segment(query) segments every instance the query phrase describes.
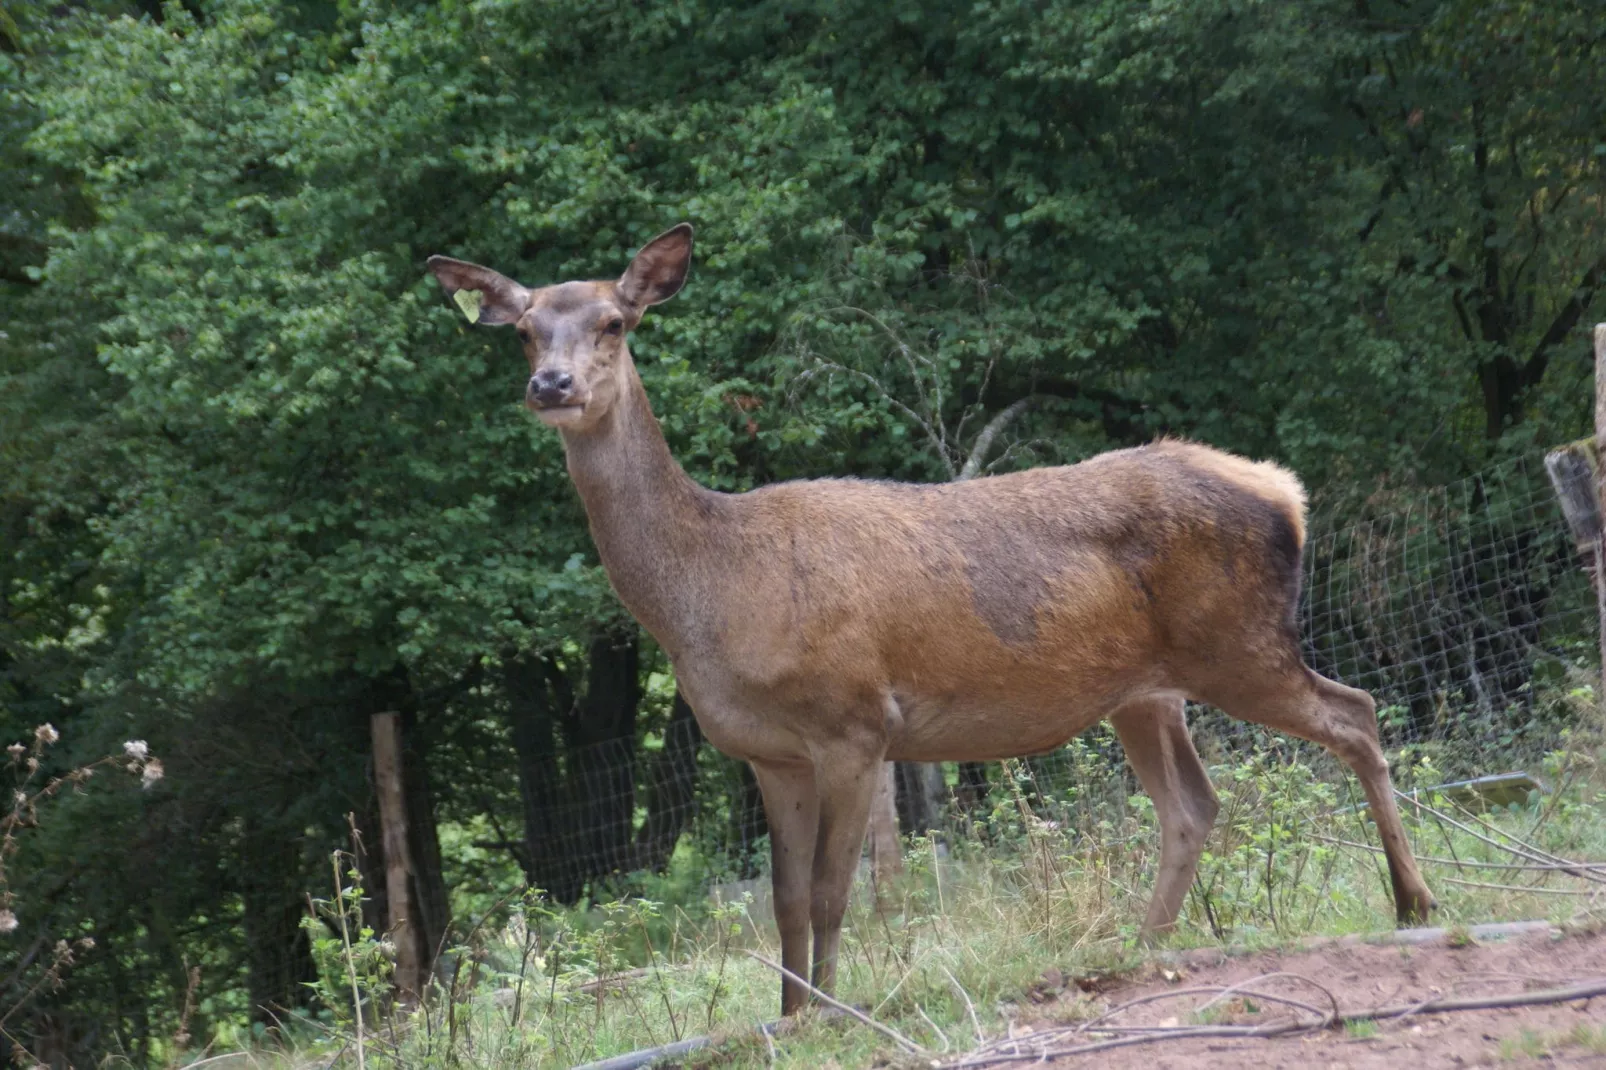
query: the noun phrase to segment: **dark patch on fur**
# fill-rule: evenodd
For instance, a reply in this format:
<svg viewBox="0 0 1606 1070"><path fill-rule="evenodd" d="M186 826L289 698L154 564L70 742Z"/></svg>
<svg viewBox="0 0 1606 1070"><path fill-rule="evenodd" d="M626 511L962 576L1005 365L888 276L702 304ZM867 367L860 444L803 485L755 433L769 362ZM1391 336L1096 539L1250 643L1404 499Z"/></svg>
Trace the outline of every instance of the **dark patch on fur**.
<svg viewBox="0 0 1606 1070"><path fill-rule="evenodd" d="M1296 647L1299 634L1297 616L1302 578L1302 546L1286 503L1270 500L1212 472L1195 472L1195 490L1204 515L1215 527L1222 571L1228 583L1238 586L1242 571L1247 572L1248 582L1259 589L1259 595L1267 600L1267 608L1277 613L1278 626Z"/></svg>
<svg viewBox="0 0 1606 1070"><path fill-rule="evenodd" d="M1150 582L1150 576L1155 565L1162 560L1162 548L1155 537L1161 526L1162 518L1134 516L1129 516L1123 528L1113 534L1109 550L1117 566L1122 569L1136 593L1142 596L1141 606L1153 606L1157 600Z"/></svg>
<svg viewBox="0 0 1606 1070"><path fill-rule="evenodd" d="M1041 516L1031 515L1005 520L993 513L965 512L944 526L961 555L975 613L1004 644L1028 646L1038 637L1038 611L1049 601L1051 583L1068 579L1074 583L1076 575L1113 558L1131 579L1134 591L1152 604L1155 596L1149 581L1150 566L1161 559L1153 529L1129 515L1110 515L1111 526L1103 530L1089 529L1086 515Z"/></svg>
<svg viewBox="0 0 1606 1070"><path fill-rule="evenodd" d="M1195 467L1176 457L1155 458L1166 471L1162 476L1181 491L1176 496L1176 519L1185 522L1189 514L1208 521L1217 529L1222 571L1229 581L1236 584L1241 556L1248 556L1248 563L1270 567L1280 579L1291 567L1297 585L1301 548L1286 503L1271 500L1211 470Z"/></svg>
<svg viewBox="0 0 1606 1070"><path fill-rule="evenodd" d="M1287 515L1281 509L1273 509L1266 549L1266 561L1273 580L1283 591L1286 599L1284 627L1290 641L1297 649L1300 639L1298 613L1303 577L1302 546L1295 527Z"/></svg>
<svg viewBox="0 0 1606 1070"><path fill-rule="evenodd" d="M1120 567L1133 588L1135 610L1154 610L1166 585L1167 566L1180 554L1213 556L1226 585L1249 584L1242 596L1267 599L1296 638L1301 549L1286 503L1271 500L1209 468L1158 451L1141 457L1149 478L1131 486L1130 495L1108 485L1089 497L1086 510L1062 517L1027 516L1005 520L996 515L964 511L945 526L961 552L975 612L1003 643L1029 646L1038 636L1037 614L1048 597L1051 581L1094 557Z"/></svg>
<svg viewBox="0 0 1606 1070"><path fill-rule="evenodd" d="M1048 594L1048 577L1064 568L1068 549L1065 531L1038 531L1035 524L1004 523L967 516L957 521L952 529L964 558L964 565L975 611L1001 641L1012 644L1031 644L1037 637L1036 611Z"/></svg>

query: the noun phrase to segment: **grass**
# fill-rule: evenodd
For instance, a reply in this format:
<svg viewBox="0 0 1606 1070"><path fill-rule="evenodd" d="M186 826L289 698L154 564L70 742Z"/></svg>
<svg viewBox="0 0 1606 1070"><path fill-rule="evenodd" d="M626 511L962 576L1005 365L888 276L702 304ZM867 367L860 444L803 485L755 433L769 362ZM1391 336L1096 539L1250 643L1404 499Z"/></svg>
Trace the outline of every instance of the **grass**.
<svg viewBox="0 0 1606 1070"><path fill-rule="evenodd" d="M1606 1025L1599 1026L1582 1023L1565 1032L1544 1032L1525 1028L1514 1036L1504 1038L1500 1043L1498 1052L1501 1059L1507 1061L1527 1061L1580 1050L1593 1055L1606 1055Z"/></svg>
<svg viewBox="0 0 1606 1070"><path fill-rule="evenodd" d="M926 1048L928 1060L975 1045L978 1030L995 1035L1009 1019L1042 1016L1035 1004L1076 989L1074 979L1121 973L1141 960L1134 941L1157 859L1158 838L1147 799L1126 796L1117 774L1101 793L1042 793L1023 775L993 796L993 810L952 835L913 842L902 878L877 892L866 883L856 887L845 929L837 995ZM893 1043L850 1019L810 1017L767 1038L751 1030L776 1016L780 980L746 952L780 958L763 895L730 902L626 900L581 915L528 901L509 925L454 951L442 993L413 1017L374 1015L365 1034L362 1067L562 1067L711 1032L728 1040L682 1061L689 1067L858 1067L895 1055ZM1394 913L1382 856L1364 846L1376 839L1338 781L1288 751L1270 751L1213 770L1224 804L1172 946L1231 943L1271 946L1309 937L1389 928ZM1540 918L1567 925L1601 918L1606 896L1588 897L1601 886L1552 870L1479 868L1520 864L1499 842L1574 859L1606 860L1606 791L1589 761L1576 754L1553 759L1546 773L1560 790L1517 807L1472 814L1444 803L1438 814L1407 808L1405 816L1419 855L1426 873L1442 905L1436 923L1461 932L1478 922ZM253 1064L358 1067L351 1017L351 951L329 946L326 1001L337 1012L333 1023L287 1023L278 1049L252 1051ZM1085 1001L1067 998L1054 1011L1068 1018L1085 1012ZM1606 1044L1606 1030L1575 1042Z"/></svg>

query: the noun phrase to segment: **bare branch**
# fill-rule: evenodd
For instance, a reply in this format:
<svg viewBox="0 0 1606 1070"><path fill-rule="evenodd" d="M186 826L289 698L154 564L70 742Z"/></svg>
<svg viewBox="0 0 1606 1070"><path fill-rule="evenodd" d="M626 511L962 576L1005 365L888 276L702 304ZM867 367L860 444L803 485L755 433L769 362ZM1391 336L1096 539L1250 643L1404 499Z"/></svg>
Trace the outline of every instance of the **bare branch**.
<svg viewBox="0 0 1606 1070"><path fill-rule="evenodd" d="M993 417L986 425L978 436L969 456L956 477L955 481L966 481L977 475L996 438L1007 425L1033 405L1037 399L1036 395L1029 395L1012 403Z"/></svg>
<svg viewBox="0 0 1606 1070"><path fill-rule="evenodd" d="M1419 863L1438 864L1462 868L1474 868L1539 872L1565 872L1576 869L1606 872L1606 862L1554 863L1497 863L1458 859L1450 859L1417 854L1416 858ZM1386 853L1383 848L1368 844L1307 832L1308 837L1319 841L1378 854Z"/></svg>
<svg viewBox="0 0 1606 1070"><path fill-rule="evenodd" d="M876 1021L857 1009L835 999L792 971L748 949L746 954L761 964L802 986L816 998L830 1006L845 1013L892 1040L907 1051L916 1054L924 1055L929 1053L924 1047L910 1040L891 1028Z"/></svg>
<svg viewBox="0 0 1606 1070"><path fill-rule="evenodd" d="M825 314L852 313L871 323L889 339L897 355L902 358L909 374L920 406L928 412L928 417L915 417L936 447L951 480L954 476L955 466L947 428L941 419L945 402L941 376L934 361L910 344L888 323L870 311L857 306L842 305L823 310ZM874 384L883 397L895 403L906 413L914 414L911 407L895 400L882 384L866 373L838 366L842 370L861 376Z"/></svg>
<svg viewBox="0 0 1606 1070"><path fill-rule="evenodd" d="M1584 273L1578 284L1531 352L1523 367L1525 382L1532 386L1542 377L1552 348L1561 343L1573 329L1593 302L1596 291L1606 279L1606 255L1595 261Z"/></svg>
<svg viewBox="0 0 1606 1070"><path fill-rule="evenodd" d="M976 1014L973 1002L964 988L947 968L948 967L938 965L964 1000L978 1045L985 1042L985 1037Z"/></svg>
<svg viewBox="0 0 1606 1070"><path fill-rule="evenodd" d="M1034 464L1037 451L1050 449L1052 444L1047 439L1036 438L1028 440L1019 440L1010 443L1008 447L993 460L987 464L985 471L989 475L1000 469L1012 459L1023 453L1029 453L1034 455Z"/></svg>
<svg viewBox="0 0 1606 1070"><path fill-rule="evenodd" d="M1492 831L1516 842L1521 846L1513 846L1497 841L1458 821L1449 815L1420 801L1417 797L1395 790L1395 796L1413 807L1457 828L1490 846L1533 862L1545 864L1563 864L1567 867L1560 871L1599 883L1606 883L1606 877L1567 859L1563 859L1531 847L1510 834L1488 825L1476 817L1472 818Z"/></svg>
<svg viewBox="0 0 1606 1070"><path fill-rule="evenodd" d="M1019 1063L1041 1063L1125 1046L1200 1037L1275 1037L1312 1032L1342 1022L1395 1020L1423 1014L1547 1004L1587 1000L1606 993L1606 978L1596 977L1567 987L1478 998L1436 998L1409 1005L1373 1007L1341 1014L1335 1000L1332 1013L1324 1013L1299 1002L1261 992L1248 992L1243 986L1264 979L1256 978L1231 987L1205 986L1153 994L1123 1004L1092 1021L1069 1027L1052 1028L1027 1038L1003 1037L988 1043L954 1061L939 1065L955 1070ZM1315 1019L1272 1020L1260 1025L1148 1026L1117 1026L1104 1024L1110 1017L1138 1005L1208 991L1217 992L1215 1002L1233 991L1315 1012ZM1118 1034L1112 1039L1064 1045L1066 1041L1098 1035Z"/></svg>
<svg viewBox="0 0 1606 1070"><path fill-rule="evenodd" d="M983 407L992 376L998 360L998 350L989 340L988 349L989 355L976 396L977 400L975 405L966 407L954 429L953 437L957 441L962 441L965 427L972 415L976 415Z"/></svg>
<svg viewBox="0 0 1606 1070"><path fill-rule="evenodd" d="M838 363L817 358L816 366L799 375L798 379L803 382L823 371L829 373L839 372L866 382L890 405L913 421L925 432L951 480L955 477L955 469L950 452L943 437L930 421L894 395L874 376L859 369L849 367Z"/></svg>

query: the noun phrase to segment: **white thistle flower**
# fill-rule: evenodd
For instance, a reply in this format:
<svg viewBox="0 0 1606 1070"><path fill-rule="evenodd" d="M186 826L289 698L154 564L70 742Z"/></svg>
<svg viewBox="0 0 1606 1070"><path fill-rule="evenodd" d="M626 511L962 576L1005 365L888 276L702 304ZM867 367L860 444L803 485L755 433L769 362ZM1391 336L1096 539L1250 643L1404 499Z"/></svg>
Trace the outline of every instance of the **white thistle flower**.
<svg viewBox="0 0 1606 1070"><path fill-rule="evenodd" d="M39 726L35 730L35 737L41 744L55 744L60 738L59 733L53 725L47 722Z"/></svg>
<svg viewBox="0 0 1606 1070"><path fill-rule="evenodd" d="M148 788L164 777L164 771L161 761L157 759L151 759L145 763L141 775L142 787Z"/></svg>
<svg viewBox="0 0 1606 1070"><path fill-rule="evenodd" d="M19 921L13 912L8 909L0 909L0 934L8 934L16 930L19 926Z"/></svg>
<svg viewBox="0 0 1606 1070"><path fill-rule="evenodd" d="M148 756L148 747L145 740L129 740L124 743L123 747L125 755L138 761L144 761Z"/></svg>

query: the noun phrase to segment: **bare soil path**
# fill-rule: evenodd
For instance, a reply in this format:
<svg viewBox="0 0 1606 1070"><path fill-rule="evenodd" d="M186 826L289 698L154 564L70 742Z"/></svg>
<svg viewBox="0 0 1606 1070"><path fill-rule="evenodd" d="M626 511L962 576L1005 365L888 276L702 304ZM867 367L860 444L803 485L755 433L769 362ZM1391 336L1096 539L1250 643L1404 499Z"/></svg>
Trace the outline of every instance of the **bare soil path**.
<svg viewBox="0 0 1606 1070"><path fill-rule="evenodd" d="M1419 1003L1441 997L1480 997L1556 988L1606 975L1606 936L1539 932L1456 947L1451 939L1416 945L1330 944L1304 951L1266 952L1230 958L1218 952L1188 952L1132 977L1105 983L1085 978L1067 980L1050 971L1036 993L1041 1002L1024 1006L1014 1029L1017 1036L1087 1019L1139 998L1208 985L1232 985L1281 971L1317 981L1321 989L1286 977L1257 983L1251 987L1328 1008L1327 990L1345 1013L1373 1007ZM1277 1038L1180 1038L1050 1060L1042 1064L1063 1070L1096 1066L1100 1070L1193 1070L1218 1066L1246 1070L1327 1070L1331 1068L1434 1070L1480 1066L1606 1067L1606 995L1588 1000L1524 1007L1417 1014L1400 1020ZM1123 1026L1188 1025L1200 1021L1193 1012L1211 997L1200 994L1158 1000L1124 1011L1115 1021ZM1283 1009L1266 1001L1231 999L1206 1017L1209 1023L1254 1025L1287 1016ZM1082 1036L1057 1047L1098 1039Z"/></svg>

